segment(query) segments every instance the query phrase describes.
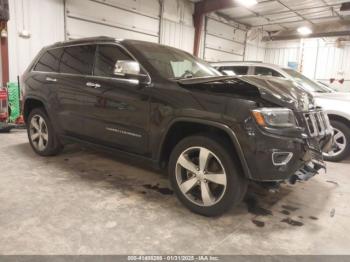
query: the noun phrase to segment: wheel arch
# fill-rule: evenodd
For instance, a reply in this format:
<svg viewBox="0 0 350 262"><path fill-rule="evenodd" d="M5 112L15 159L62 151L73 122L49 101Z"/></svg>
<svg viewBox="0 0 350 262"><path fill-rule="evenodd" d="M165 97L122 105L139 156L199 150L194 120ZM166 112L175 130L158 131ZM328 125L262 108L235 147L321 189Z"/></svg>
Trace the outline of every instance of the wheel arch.
<svg viewBox="0 0 350 262"><path fill-rule="evenodd" d="M33 109L41 107L42 108L47 112L46 107L46 103L41 99L37 97L27 97L24 102L23 107L23 117L26 124L30 113Z"/></svg>
<svg viewBox="0 0 350 262"><path fill-rule="evenodd" d="M167 165L172 150L179 141L187 136L196 134L200 133L204 133L208 132L220 135L224 139L228 139L228 141L231 145L237 159L245 177L247 178L251 178L251 174L243 152L242 148L236 135L234 131L226 125L218 122L206 120L190 118L179 118L172 121L169 125L167 129L162 137L160 145L158 150L157 159L160 166L163 167Z"/></svg>
<svg viewBox="0 0 350 262"><path fill-rule="evenodd" d="M331 122L333 120L341 122L346 125L346 126L350 128L350 121L349 119L344 117L345 116L341 116L336 114L329 113L328 116Z"/></svg>

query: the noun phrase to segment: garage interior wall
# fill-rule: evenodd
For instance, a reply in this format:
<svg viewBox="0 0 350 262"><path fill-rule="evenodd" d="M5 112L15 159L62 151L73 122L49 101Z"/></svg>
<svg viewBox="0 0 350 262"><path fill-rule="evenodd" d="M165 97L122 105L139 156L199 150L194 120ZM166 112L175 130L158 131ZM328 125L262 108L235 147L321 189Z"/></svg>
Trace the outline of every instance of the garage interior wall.
<svg viewBox="0 0 350 262"><path fill-rule="evenodd" d="M64 39L64 6L62 0L9 0L10 18L8 25L9 64L10 77L10 81L17 82L17 76L22 74L25 70L36 54L40 51L42 47ZM25 30L30 33L30 38L20 37L19 34Z"/></svg>
<svg viewBox="0 0 350 262"><path fill-rule="evenodd" d="M193 53L194 37L193 14L194 10L194 5L186 0L164 0L164 7L162 18L161 34L161 38L160 43L182 49L190 53Z"/></svg>
<svg viewBox="0 0 350 262"><path fill-rule="evenodd" d="M252 30L248 30L247 35L246 47L245 54L245 61L264 61L265 57L266 47L266 42L262 42L262 37L267 33L260 29L250 29Z"/></svg>
<svg viewBox="0 0 350 262"><path fill-rule="evenodd" d="M162 5L160 0L147 0L147 6L143 0L76 0L10 0L9 43L10 69L10 81L17 81L17 76L22 74L34 57L42 47L62 40L104 35L119 38L131 38L155 42L179 48L191 53L193 52L194 34L193 18L194 4L187 0L164 0ZM247 51L245 45L247 32L245 26L211 15L206 18L206 26L203 30L200 52L201 57L209 61L232 60L243 60L243 56L256 60L261 57L261 44L255 40L247 42ZM25 30L30 33L30 37L21 37L20 33Z"/></svg>
<svg viewBox="0 0 350 262"><path fill-rule="evenodd" d="M205 25L206 31L205 30L204 47L204 56L205 60L213 62L220 61L243 61L244 56L246 39L247 29L245 26L239 24L232 21L228 21L220 17L214 15L210 15L206 17Z"/></svg>
<svg viewBox="0 0 350 262"><path fill-rule="evenodd" d="M159 0L147 0L147 5L144 5L144 0L108 0L104 1L86 0L13 0L9 2L10 8L10 20L8 24L9 40L10 72L10 81L17 81L17 76L22 74L32 60L42 47L60 41L82 37L106 35L121 38L132 38L161 43L183 49L191 53L193 52L194 30L192 19L193 4L186 0L164 0L163 9ZM21 37L20 33L25 30L30 33L30 37Z"/></svg>
<svg viewBox="0 0 350 262"><path fill-rule="evenodd" d="M279 41L267 42L264 59L262 61L286 67L288 66L288 62L295 62L299 64L299 68L302 73L309 77L329 84L329 80L332 78L336 80L330 85L340 91L350 91L350 42L336 40L339 38L316 38L314 39L310 39L283 41ZM338 82L342 79L344 79L344 83L342 84Z"/></svg>
<svg viewBox="0 0 350 262"><path fill-rule="evenodd" d="M88 1L84 0L66 0L66 6L67 22L66 26L68 39L72 39L81 37L105 35L120 38L130 38L159 43L183 49L192 53L194 37L194 29L192 20L193 8L193 4L186 0L163 0L163 7L160 0L148 0L146 6L144 0L136 0L132 1L122 0L107 0L103 1L93 0Z"/></svg>
<svg viewBox="0 0 350 262"><path fill-rule="evenodd" d="M109 0L101 1L97 0L93 1L79 0L66 0L66 27L67 39L74 39L78 38L104 35L119 38L130 38L154 42L159 42L159 14L160 12L158 0L148 0L146 5L142 4L142 0L129 1L125 0Z"/></svg>

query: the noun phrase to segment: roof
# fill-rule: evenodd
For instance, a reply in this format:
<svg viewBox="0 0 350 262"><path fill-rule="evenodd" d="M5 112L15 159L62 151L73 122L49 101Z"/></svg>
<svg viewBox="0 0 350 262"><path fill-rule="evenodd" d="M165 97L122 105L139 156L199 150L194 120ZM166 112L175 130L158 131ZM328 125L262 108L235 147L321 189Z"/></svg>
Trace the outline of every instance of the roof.
<svg viewBox="0 0 350 262"><path fill-rule="evenodd" d="M76 39L72 40L57 42L52 45L48 46L49 47L57 47L71 45L88 43L93 42L108 42L112 41L116 42L120 41L115 38L111 37L104 36L100 36L98 37L92 37Z"/></svg>
<svg viewBox="0 0 350 262"><path fill-rule="evenodd" d="M262 66L276 69L280 69L283 68L277 65L266 63L259 62L241 61L225 61L221 62L209 63L213 66Z"/></svg>
<svg viewBox="0 0 350 262"><path fill-rule="evenodd" d="M143 43L151 45L166 46L166 47L173 48L173 47L168 46L155 43L147 41L138 40L130 39L118 39L113 37L103 36L99 36L97 37L93 37L83 38L65 41L59 42L57 42L52 45L46 47L43 49L48 49L52 48L63 47L71 45L87 44L88 43L106 42L125 43L132 43L130 44L137 43Z"/></svg>

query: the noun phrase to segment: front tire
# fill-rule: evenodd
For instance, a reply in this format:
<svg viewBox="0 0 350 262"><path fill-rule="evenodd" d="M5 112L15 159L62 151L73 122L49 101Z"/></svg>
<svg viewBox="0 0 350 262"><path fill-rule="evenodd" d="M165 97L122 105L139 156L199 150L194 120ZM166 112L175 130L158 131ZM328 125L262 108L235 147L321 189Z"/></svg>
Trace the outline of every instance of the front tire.
<svg viewBox="0 0 350 262"><path fill-rule="evenodd" d="M48 116L46 112L43 108L34 108L30 113L27 122L27 132L30 144L32 148L38 155L43 156L52 156L58 154L63 148L54 129Z"/></svg>
<svg viewBox="0 0 350 262"><path fill-rule="evenodd" d="M334 143L332 146L332 150L327 153L323 153L324 159L324 160L328 161L337 162L341 161L348 157L350 154L350 128L345 124L339 121L335 120L331 120L331 126L333 127L334 131Z"/></svg>
<svg viewBox="0 0 350 262"><path fill-rule="evenodd" d="M241 201L242 195L246 190L247 182L241 175L234 160L232 152L220 139L209 135L198 135L185 138L178 143L171 154L169 164L169 170L170 180L174 191L181 202L193 212L206 216L219 216L231 207L236 205Z"/></svg>

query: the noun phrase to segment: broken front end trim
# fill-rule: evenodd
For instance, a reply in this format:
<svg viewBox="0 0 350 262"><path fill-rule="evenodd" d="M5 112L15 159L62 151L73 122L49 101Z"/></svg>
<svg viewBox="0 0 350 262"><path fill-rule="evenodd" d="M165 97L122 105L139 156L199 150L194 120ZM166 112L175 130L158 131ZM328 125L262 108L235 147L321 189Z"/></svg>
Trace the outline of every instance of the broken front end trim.
<svg viewBox="0 0 350 262"><path fill-rule="evenodd" d="M293 174L288 180L290 184L294 184L298 181L306 181L308 180L319 173L319 170L323 169L326 170L326 165L323 161L313 160L307 163Z"/></svg>

